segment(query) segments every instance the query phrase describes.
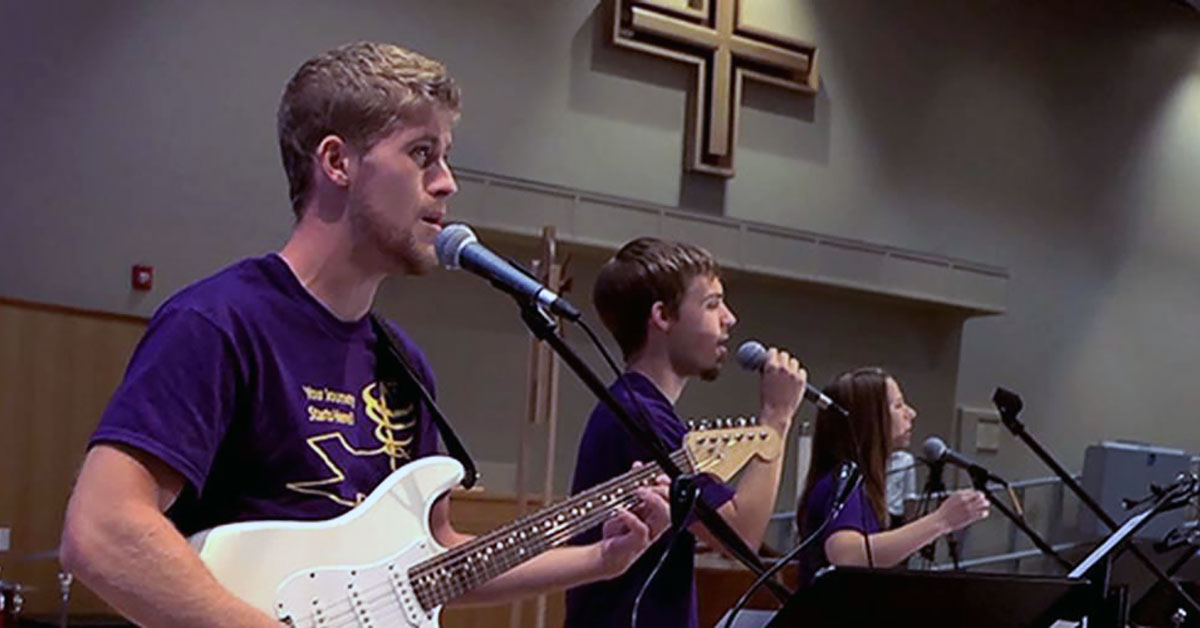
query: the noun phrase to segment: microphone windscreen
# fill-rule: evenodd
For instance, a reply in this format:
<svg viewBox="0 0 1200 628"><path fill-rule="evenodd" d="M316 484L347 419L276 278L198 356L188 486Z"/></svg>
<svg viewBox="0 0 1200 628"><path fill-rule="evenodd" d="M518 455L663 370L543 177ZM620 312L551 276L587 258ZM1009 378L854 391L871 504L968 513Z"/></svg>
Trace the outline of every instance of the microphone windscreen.
<svg viewBox="0 0 1200 628"><path fill-rule="evenodd" d="M477 241L476 235L469 226L459 223L455 223L446 226L441 230L436 239L435 246L436 254L439 262L443 267L453 269L459 267L459 257L464 245Z"/></svg>
<svg viewBox="0 0 1200 628"><path fill-rule="evenodd" d="M767 358L768 351L761 343L753 340L749 340L740 345L736 353L736 359L741 366L746 370L757 371L761 369Z"/></svg>
<svg viewBox="0 0 1200 628"><path fill-rule="evenodd" d="M936 436L931 436L924 441L923 447L923 451L925 459L931 462L936 462L941 461L949 449L943 440Z"/></svg>

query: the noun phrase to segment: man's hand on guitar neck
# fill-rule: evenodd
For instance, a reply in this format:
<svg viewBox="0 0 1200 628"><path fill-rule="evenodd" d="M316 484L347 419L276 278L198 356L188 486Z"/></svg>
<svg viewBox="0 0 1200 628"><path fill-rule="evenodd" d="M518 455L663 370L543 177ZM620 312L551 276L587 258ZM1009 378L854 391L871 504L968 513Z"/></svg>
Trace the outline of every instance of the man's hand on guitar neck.
<svg viewBox="0 0 1200 628"><path fill-rule="evenodd" d="M669 483L666 477L659 475L652 486L636 489L640 502L632 508L619 510L603 525L601 541L587 545L566 545L551 549L495 578L451 602L451 606L504 603L533 595L552 592L614 577L624 572L669 527L670 517L667 496ZM449 523L447 499L441 499L435 505L430 519L436 540L448 547L469 541L473 537L456 532Z"/></svg>
<svg viewBox="0 0 1200 628"><path fill-rule="evenodd" d="M603 538L600 549L606 577L614 577L622 573L637 560L646 549L657 540L670 524L670 514L668 502L669 479L664 475L658 475L653 486L636 489L641 502L631 509L620 509L603 525ZM634 462L634 467L642 466L640 462Z"/></svg>

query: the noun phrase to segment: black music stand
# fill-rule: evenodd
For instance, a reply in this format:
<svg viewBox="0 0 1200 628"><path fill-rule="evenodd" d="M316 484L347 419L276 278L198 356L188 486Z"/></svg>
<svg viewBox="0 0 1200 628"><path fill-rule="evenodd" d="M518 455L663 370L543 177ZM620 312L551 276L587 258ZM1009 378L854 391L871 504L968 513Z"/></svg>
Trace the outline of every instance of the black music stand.
<svg viewBox="0 0 1200 628"><path fill-rule="evenodd" d="M1125 549L1132 547L1129 540L1157 514L1183 506L1194 496L1195 486L1190 480L1182 480L1175 485L1163 490L1150 507L1126 519L1117 529L1071 570L1067 577L1086 577L1095 583L1095 590L1101 599L1093 613L1092 618L1098 628L1122 628L1128 623L1128 585L1111 586L1112 561ZM1166 580L1164 584L1179 589L1179 584Z"/></svg>
<svg viewBox="0 0 1200 628"><path fill-rule="evenodd" d="M1130 609L1130 622L1138 626L1193 628L1200 628L1200 618L1183 608L1178 597L1170 587L1161 582L1156 582ZM1176 581L1193 598L1200 597L1200 583L1192 581Z"/></svg>
<svg viewBox="0 0 1200 628"><path fill-rule="evenodd" d="M1076 578L977 573L888 570L843 567L831 569L816 578L811 586L802 589L788 601L767 626L771 628L821 628L869 626L969 626L973 628L1047 627L1057 620L1079 620L1095 605L1095 590L1088 580Z"/></svg>

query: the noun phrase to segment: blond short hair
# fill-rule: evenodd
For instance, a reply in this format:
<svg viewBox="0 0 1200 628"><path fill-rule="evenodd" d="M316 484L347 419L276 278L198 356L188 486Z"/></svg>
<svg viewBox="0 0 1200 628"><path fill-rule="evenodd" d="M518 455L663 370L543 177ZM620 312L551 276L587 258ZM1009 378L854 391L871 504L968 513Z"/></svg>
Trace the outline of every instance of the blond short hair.
<svg viewBox="0 0 1200 628"><path fill-rule="evenodd" d="M442 63L397 45L369 42L358 42L341 46L306 61L288 82L281 99L277 117L278 138L285 171L289 182L289 195L294 212L299 216L312 186L312 154L327 135L337 135L358 150L368 150L374 143L393 132L416 113L435 104L456 115L460 112L460 91Z"/></svg>

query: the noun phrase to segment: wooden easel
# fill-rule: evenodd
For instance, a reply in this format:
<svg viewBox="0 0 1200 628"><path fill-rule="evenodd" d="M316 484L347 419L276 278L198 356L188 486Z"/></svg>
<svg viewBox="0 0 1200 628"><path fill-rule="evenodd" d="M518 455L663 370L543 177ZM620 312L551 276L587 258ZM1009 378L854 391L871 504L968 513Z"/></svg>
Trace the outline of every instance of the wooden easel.
<svg viewBox="0 0 1200 628"><path fill-rule="evenodd" d="M537 431L544 426L545 458L543 484L540 503L544 506L552 501L555 470L555 449L558 403L559 363L551 348L543 342L531 337L527 379L526 414L519 422L519 445L516 474L516 499L518 518L528 513L528 503L532 493L526 489L529 462L528 457L539 436ZM556 290L562 280L562 265L556 262L556 229L551 225L542 230L540 259L534 260L533 270L539 281ZM546 628L547 596L541 595L536 599L534 616L536 628ZM511 604L510 627L517 628L521 626L523 604L519 601Z"/></svg>

